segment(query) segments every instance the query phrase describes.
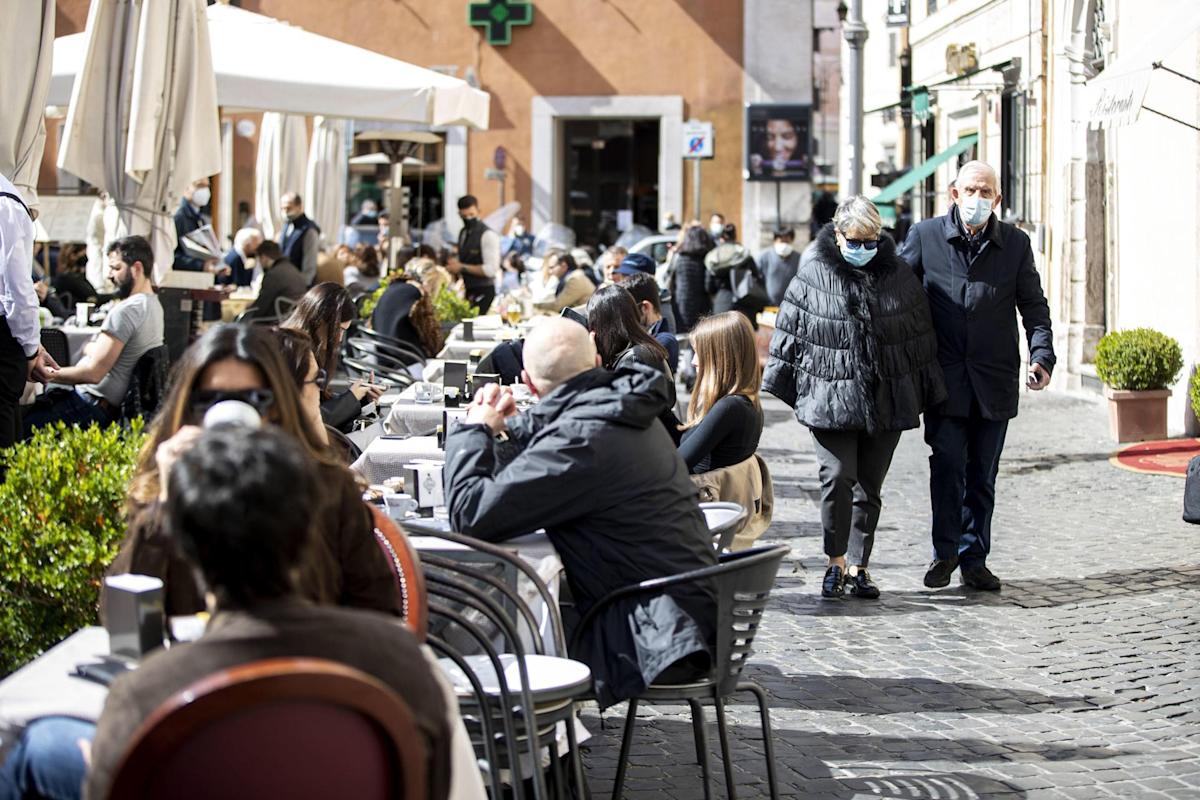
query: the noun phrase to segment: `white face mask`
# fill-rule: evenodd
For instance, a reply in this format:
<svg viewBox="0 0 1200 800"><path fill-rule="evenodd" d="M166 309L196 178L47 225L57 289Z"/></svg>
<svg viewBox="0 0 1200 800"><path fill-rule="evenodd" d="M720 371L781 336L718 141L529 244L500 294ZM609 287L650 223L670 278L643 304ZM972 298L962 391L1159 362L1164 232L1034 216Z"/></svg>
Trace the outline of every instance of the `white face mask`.
<svg viewBox="0 0 1200 800"><path fill-rule="evenodd" d="M794 252L794 248L792 244L787 242L774 242L774 249L778 256L782 258L787 258Z"/></svg>
<svg viewBox="0 0 1200 800"><path fill-rule="evenodd" d="M525 235L525 229L523 225L515 225L513 228L513 234L519 237Z"/></svg>
<svg viewBox="0 0 1200 800"><path fill-rule="evenodd" d="M719 237L723 233L724 227L721 223L715 223L709 226L709 230L712 236Z"/></svg>
<svg viewBox="0 0 1200 800"><path fill-rule="evenodd" d="M194 206L201 207L207 206L211 198L211 192L209 188L203 187L194 190L191 201Z"/></svg>
<svg viewBox="0 0 1200 800"><path fill-rule="evenodd" d="M982 224L990 216L992 209L992 201L977 195L963 197L959 208L961 221L966 225L975 226Z"/></svg>

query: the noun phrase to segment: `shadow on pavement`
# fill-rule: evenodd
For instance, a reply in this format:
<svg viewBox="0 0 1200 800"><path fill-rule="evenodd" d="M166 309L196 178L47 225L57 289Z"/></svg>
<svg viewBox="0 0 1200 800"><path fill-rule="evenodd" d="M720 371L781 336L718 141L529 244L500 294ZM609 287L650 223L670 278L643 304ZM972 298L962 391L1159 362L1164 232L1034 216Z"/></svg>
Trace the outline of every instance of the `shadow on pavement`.
<svg viewBox="0 0 1200 800"><path fill-rule="evenodd" d="M873 797L915 800L973 800L977 798L1024 798L1027 794L1011 784L966 771L922 771L920 766L891 770L889 765L955 760L967 764L1026 762L1057 762L1114 758L1128 753L1114 748L1019 742L1009 744L968 737L942 738L928 735L884 736L783 728L778 717L779 704L772 704L777 771L782 795L851 800ZM624 791L627 798L700 797L703 793L690 721L685 713L662 705L649 714L639 713ZM588 782L594 798L610 795L619 751L624 705L606 712L603 730L594 710L584 713L584 722L594 735L583 747ZM740 799L768 797L761 733L757 725L736 724L732 712L729 727L735 780ZM706 707L707 737L712 774L710 785L715 797L724 797L724 779L711 707ZM751 709L738 706L736 716L751 713ZM847 776L846 771L866 773Z"/></svg>
<svg viewBox="0 0 1200 800"><path fill-rule="evenodd" d="M1061 466L1082 463L1108 461L1115 451L1079 453L1060 453L1045 455L1021 456L1006 456L1001 459L999 471L1000 475L1019 476L1028 475L1051 470Z"/></svg>
<svg viewBox="0 0 1200 800"><path fill-rule="evenodd" d="M994 687L976 683L950 682L918 677L896 678L865 678L849 674L822 674L784 673L774 666L751 664L746 667L747 677L763 686L772 698L771 707L859 714L943 713L947 712L1025 714L1100 708L1103 701L1085 696L1057 696L1029 690Z"/></svg>

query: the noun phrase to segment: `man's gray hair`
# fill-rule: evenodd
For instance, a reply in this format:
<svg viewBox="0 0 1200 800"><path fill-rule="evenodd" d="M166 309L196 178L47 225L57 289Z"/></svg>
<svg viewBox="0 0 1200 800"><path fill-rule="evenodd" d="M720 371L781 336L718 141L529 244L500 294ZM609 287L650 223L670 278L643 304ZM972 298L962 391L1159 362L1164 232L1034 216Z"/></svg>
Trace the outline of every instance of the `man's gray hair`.
<svg viewBox="0 0 1200 800"><path fill-rule="evenodd" d="M524 367L530 378L543 395L570 379L596 366L596 348L586 328L574 321L559 317L547 319L534 327L527 338L523 350Z"/></svg>
<svg viewBox="0 0 1200 800"><path fill-rule="evenodd" d="M264 239L263 233L256 228L248 227L237 230L234 238L234 244L237 249L244 252L246 245L252 240L256 240L260 242Z"/></svg>
<svg viewBox="0 0 1200 800"><path fill-rule="evenodd" d="M838 206L833 220L835 229L843 234L850 230L864 230L877 235L882 229L882 221L878 210L874 204L860 193L845 200Z"/></svg>
<svg viewBox="0 0 1200 800"><path fill-rule="evenodd" d="M961 166L952 185L960 185L968 174L977 173L983 175L993 186L997 191L999 188L999 178L995 169L989 164L983 161L977 160L971 160Z"/></svg>

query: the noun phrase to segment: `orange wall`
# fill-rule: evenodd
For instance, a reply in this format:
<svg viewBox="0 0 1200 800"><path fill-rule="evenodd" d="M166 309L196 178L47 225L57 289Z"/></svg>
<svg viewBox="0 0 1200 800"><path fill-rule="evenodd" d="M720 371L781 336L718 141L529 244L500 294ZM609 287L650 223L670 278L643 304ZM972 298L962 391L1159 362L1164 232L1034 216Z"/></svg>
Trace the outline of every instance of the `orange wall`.
<svg viewBox="0 0 1200 800"><path fill-rule="evenodd" d="M530 106L535 95L682 95L685 117L713 121L718 158L703 164L701 213L719 208L731 219L740 219L741 207L743 3L738 0L536 0L533 26L514 28L511 45L496 48L486 44L480 31L467 25L466 0L246 0L242 5L249 10L286 20L309 30L423 66L458 65L460 78L473 65L483 88L491 94L491 129L469 134L469 191L481 197L486 211L496 196L496 186L482 177L498 145L509 153L507 196L521 201L525 210L531 208ZM86 20L87 0L58 0L59 35L81 30ZM684 212L692 216L689 168L684 170Z"/></svg>

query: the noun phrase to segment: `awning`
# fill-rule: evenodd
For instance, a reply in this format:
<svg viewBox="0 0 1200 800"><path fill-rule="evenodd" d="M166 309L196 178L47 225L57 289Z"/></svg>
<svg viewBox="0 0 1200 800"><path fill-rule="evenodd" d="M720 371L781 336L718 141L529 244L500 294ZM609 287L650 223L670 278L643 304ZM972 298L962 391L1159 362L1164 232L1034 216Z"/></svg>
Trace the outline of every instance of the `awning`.
<svg viewBox="0 0 1200 800"><path fill-rule="evenodd" d="M1155 16L1170 23L1157 26L1154 33L1121 54L1093 79L1087 82L1085 105L1085 119L1074 121L1081 124L1086 123L1092 129L1120 126L1133 123L1138 119L1151 79L1156 68L1200 28L1200 4L1194 0L1161 0L1162 9ZM1181 63L1191 67L1195 66L1194 51L1189 50ZM1165 116L1169 116L1153 109L1147 109Z"/></svg>
<svg viewBox="0 0 1200 800"><path fill-rule="evenodd" d="M901 196L912 189L920 182L931 176L938 167L967 150L978 141L978 134L971 134L960 139L948 148L918 165L883 189L873 200L876 205L892 203Z"/></svg>
<svg viewBox="0 0 1200 800"><path fill-rule="evenodd" d="M206 7L219 105L227 111L273 111L296 114L395 121L434 126L463 125L487 129L490 95L456 78L292 26L272 18L220 3ZM48 105L67 106L76 74L82 65L86 33L56 38Z"/></svg>

